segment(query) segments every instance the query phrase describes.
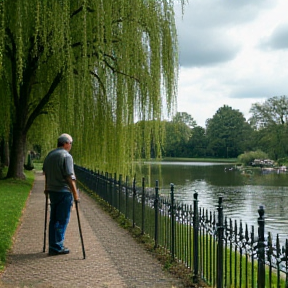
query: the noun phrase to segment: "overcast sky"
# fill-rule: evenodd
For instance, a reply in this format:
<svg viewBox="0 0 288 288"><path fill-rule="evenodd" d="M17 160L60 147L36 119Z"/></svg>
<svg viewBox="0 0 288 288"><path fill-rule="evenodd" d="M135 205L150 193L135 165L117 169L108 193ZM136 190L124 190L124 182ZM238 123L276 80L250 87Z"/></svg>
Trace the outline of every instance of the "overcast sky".
<svg viewBox="0 0 288 288"><path fill-rule="evenodd" d="M189 4L185 5L183 18L179 9L176 6L176 21L178 33L180 59L180 69L178 85L178 92L177 111L190 113L199 126L205 127L205 120L213 117L217 110L225 104L243 113L245 118L249 119L249 113L252 103L263 102L267 99L274 96L288 95L288 0L189 0Z"/></svg>

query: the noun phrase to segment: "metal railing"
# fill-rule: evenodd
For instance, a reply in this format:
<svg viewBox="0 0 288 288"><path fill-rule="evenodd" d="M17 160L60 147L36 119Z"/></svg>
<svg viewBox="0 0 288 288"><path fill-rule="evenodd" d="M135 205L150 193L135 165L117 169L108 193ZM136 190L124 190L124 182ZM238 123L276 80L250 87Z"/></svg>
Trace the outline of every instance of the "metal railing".
<svg viewBox="0 0 288 288"><path fill-rule="evenodd" d="M143 234L148 234L154 241L154 248L161 247L171 254L172 259L183 263L192 271L194 284L202 278L210 287L256 287L260 288L269 287L288 287L288 239L282 247L277 234L274 242L271 233L265 234L264 206L260 206L258 210L259 215L258 221L258 231L257 235L253 225L249 231L247 224L243 225L242 221L231 220L224 216L223 207L223 200L220 196L217 205L217 211L209 211L198 206L198 194L194 192L194 201L192 206L176 202L174 196L174 187L172 183L169 195L165 197L158 196L160 189L156 180L155 188L145 188L145 179L142 177L141 186L137 188L135 177L131 185L127 176L124 182L121 175L117 179L115 174L101 173L92 171L75 165L75 170L77 178L84 186L98 195L132 222L133 227L138 226Z"/></svg>

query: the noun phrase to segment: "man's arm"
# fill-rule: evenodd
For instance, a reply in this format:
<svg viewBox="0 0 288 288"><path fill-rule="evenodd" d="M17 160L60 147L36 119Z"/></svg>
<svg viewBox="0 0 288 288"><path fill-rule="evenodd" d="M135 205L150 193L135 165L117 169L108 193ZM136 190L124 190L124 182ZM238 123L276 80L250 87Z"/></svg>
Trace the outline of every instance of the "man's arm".
<svg viewBox="0 0 288 288"><path fill-rule="evenodd" d="M66 179L70 189L73 195L74 199L74 201L80 202L78 201L80 200L77 192L76 181L77 180L72 179L71 176L68 176Z"/></svg>
<svg viewBox="0 0 288 288"><path fill-rule="evenodd" d="M43 174L45 178L45 186L44 193L47 197L48 194L47 187L47 178L45 173L44 172L43 170Z"/></svg>

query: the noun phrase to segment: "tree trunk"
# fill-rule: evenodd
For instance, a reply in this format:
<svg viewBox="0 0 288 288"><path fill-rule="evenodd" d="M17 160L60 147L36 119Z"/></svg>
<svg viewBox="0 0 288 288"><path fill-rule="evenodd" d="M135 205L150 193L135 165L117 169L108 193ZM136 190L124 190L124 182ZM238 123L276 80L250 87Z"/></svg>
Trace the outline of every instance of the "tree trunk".
<svg viewBox="0 0 288 288"><path fill-rule="evenodd" d="M4 142L4 165L8 167L10 162L9 153L9 142L8 140Z"/></svg>
<svg viewBox="0 0 288 288"><path fill-rule="evenodd" d="M24 170L25 152L26 138L26 134L23 133L23 129L22 129L18 127L16 128L14 124L13 131L13 141L12 146L10 152L10 163L7 174L6 178L16 178L25 179Z"/></svg>
<svg viewBox="0 0 288 288"><path fill-rule="evenodd" d="M0 143L0 167L3 166L4 166L4 157L5 153L4 150L5 152L4 143L4 139L2 139Z"/></svg>

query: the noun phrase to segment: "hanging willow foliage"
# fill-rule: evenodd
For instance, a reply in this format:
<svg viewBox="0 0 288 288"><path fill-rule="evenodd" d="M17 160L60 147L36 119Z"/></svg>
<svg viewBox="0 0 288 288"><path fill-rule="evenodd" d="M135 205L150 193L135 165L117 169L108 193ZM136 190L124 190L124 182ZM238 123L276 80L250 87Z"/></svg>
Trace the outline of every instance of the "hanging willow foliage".
<svg viewBox="0 0 288 288"><path fill-rule="evenodd" d="M76 163L94 169L126 173L130 163L137 157L144 154L150 158L151 141L156 144L158 153L161 134L160 122L163 117L163 103L167 104L164 110L169 112L174 107L176 94L178 66L177 51L177 38L174 20L174 0L161 0L0 0L0 54L1 96L0 121L5 124L0 131L0 136L6 139L10 132L13 136L11 148L11 161L7 176L17 176L22 165L27 137L30 143L41 145L43 154L55 146L57 136L62 132L70 133L74 139L72 154ZM144 125L134 125L138 121L143 121Z"/></svg>

